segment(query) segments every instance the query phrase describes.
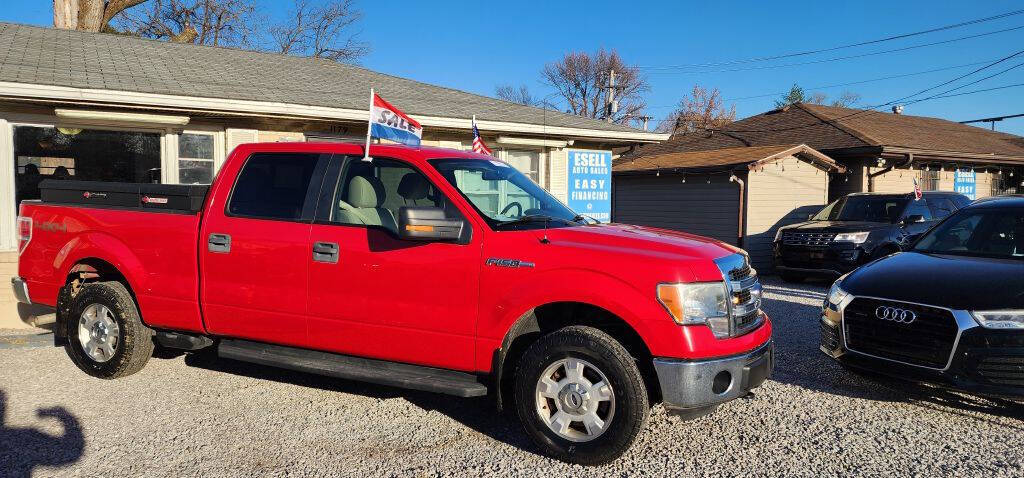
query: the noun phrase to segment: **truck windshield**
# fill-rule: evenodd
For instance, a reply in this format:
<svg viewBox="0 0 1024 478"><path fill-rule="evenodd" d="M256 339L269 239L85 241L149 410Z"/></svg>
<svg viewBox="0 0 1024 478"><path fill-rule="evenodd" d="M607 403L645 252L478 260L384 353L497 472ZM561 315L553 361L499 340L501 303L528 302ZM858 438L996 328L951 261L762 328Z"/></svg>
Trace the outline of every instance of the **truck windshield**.
<svg viewBox="0 0 1024 478"><path fill-rule="evenodd" d="M894 196L846 196L830 204L810 219L814 221L855 221L878 222L896 222L907 203L909 198Z"/></svg>
<svg viewBox="0 0 1024 478"><path fill-rule="evenodd" d="M465 197L494 229L524 229L542 227L560 227L586 224L586 220L571 210L519 171L504 162L472 159L439 159L430 161L443 177Z"/></svg>
<svg viewBox="0 0 1024 478"><path fill-rule="evenodd" d="M955 215L924 235L914 246L913 251L929 253L1024 259L1024 209L993 210L976 210Z"/></svg>

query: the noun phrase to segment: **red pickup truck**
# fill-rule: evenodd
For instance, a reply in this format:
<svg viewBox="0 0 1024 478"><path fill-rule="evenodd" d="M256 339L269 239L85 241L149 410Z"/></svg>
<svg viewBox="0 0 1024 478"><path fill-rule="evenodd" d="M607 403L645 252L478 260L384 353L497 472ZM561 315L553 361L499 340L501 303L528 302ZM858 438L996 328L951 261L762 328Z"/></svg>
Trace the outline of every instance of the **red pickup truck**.
<svg viewBox="0 0 1024 478"><path fill-rule="evenodd" d="M20 301L56 306L58 320L54 337L81 370L98 378L117 378L140 371L157 347L196 350L212 346L223 357L319 374L466 397L493 394L500 409L514 407L528 435L552 456L575 463L596 464L615 459L632 444L656 402L684 418L706 414L722 403L748 394L772 373L771 322L761 309L761 287L744 251L717 241L677 232L617 224L596 224L572 211L514 168L489 156L443 149L372 145L368 162L358 144L277 143L241 145L232 152L211 186L48 181L41 184L42 200L21 203L19 276L12 283Z"/></svg>

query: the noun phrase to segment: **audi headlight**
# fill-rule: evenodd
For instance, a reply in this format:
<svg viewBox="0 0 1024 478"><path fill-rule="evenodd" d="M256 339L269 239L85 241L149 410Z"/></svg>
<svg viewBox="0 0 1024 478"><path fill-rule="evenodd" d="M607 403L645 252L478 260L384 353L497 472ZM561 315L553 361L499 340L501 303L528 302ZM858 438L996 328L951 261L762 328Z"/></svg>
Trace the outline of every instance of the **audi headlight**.
<svg viewBox="0 0 1024 478"><path fill-rule="evenodd" d="M729 322L728 293L724 282L702 282L693 283L659 284L657 288L657 297L659 302L666 309L677 324L684 325L708 325L715 337L724 338L729 336Z"/></svg>
<svg viewBox="0 0 1024 478"><path fill-rule="evenodd" d="M850 294L841 288L840 284L846 276L844 275L835 281L830 288L826 300L827 305L833 306L831 307L837 310L842 301Z"/></svg>
<svg viewBox="0 0 1024 478"><path fill-rule="evenodd" d="M870 232L852 232L850 233L841 233L836 235L833 240L835 242L848 242L856 244L860 244L865 242L868 238Z"/></svg>
<svg viewBox="0 0 1024 478"><path fill-rule="evenodd" d="M999 310L997 311L974 311L972 314L982 327L990 329L1024 329L1024 310Z"/></svg>

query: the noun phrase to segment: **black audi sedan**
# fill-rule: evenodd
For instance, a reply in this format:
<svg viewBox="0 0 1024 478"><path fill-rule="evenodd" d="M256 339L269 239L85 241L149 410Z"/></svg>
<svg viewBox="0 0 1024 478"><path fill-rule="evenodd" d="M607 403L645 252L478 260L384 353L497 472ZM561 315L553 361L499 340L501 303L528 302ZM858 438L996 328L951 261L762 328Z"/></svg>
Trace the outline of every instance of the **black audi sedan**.
<svg viewBox="0 0 1024 478"><path fill-rule="evenodd" d="M971 202L966 196L952 192L924 192L922 198L916 200L913 193L902 194L856 193L845 196L831 203L804 222L779 228L773 243L774 266L784 280L792 282L815 276L837 276L850 271L872 260L903 250L919 236L937 222Z"/></svg>
<svg viewBox="0 0 1024 478"><path fill-rule="evenodd" d="M1024 398L1024 196L1008 196L977 201L953 214L920 237L908 250L870 263L838 279L830 289L822 308L820 349L844 365L921 382L928 382L981 394Z"/></svg>

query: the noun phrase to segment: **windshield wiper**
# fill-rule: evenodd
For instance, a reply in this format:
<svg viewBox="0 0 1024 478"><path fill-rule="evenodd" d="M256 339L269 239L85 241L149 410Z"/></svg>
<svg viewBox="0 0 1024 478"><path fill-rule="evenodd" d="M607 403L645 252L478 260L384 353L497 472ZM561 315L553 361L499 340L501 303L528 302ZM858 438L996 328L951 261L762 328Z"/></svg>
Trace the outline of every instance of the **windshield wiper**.
<svg viewBox="0 0 1024 478"><path fill-rule="evenodd" d="M576 223L575 219L571 221L566 219L547 215L537 214L531 214L529 215L522 216L516 219L498 224L499 227L501 227L518 224L541 222L547 224L553 221L560 221L569 224L574 224Z"/></svg>

